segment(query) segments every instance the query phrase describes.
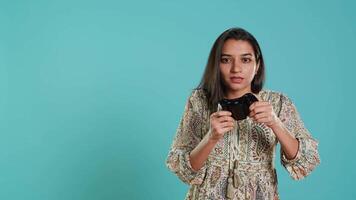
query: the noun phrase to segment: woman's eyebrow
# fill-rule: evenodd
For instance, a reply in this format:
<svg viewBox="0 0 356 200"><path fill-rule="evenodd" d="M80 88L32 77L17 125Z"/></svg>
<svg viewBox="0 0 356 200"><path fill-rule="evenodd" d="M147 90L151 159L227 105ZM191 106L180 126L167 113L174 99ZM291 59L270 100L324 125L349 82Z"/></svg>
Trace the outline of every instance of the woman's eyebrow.
<svg viewBox="0 0 356 200"><path fill-rule="evenodd" d="M252 54L250 53L243 53L245 54L241 54L241 56L252 56Z"/></svg>
<svg viewBox="0 0 356 200"><path fill-rule="evenodd" d="M232 55L228 54L222 53L221 56L227 56L232 57Z"/></svg>
<svg viewBox="0 0 356 200"><path fill-rule="evenodd" d="M250 53L246 53L239 55L243 57L244 56L252 56L252 54ZM221 56L227 56L232 57L232 55L224 53L222 53Z"/></svg>

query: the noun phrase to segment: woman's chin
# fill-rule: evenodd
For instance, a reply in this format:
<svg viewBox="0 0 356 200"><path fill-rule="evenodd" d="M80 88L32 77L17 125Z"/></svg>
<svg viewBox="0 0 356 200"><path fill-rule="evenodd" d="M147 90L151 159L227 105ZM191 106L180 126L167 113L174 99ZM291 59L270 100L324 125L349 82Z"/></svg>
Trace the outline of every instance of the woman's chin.
<svg viewBox="0 0 356 200"><path fill-rule="evenodd" d="M230 84L229 88L231 89L229 90L236 91L237 91L241 90L245 88L243 85L239 84Z"/></svg>

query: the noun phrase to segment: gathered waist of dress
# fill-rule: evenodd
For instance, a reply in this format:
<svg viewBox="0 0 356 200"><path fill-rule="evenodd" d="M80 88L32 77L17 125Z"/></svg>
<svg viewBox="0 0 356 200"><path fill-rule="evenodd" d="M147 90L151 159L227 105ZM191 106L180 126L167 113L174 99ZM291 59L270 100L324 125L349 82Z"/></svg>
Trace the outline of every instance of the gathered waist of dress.
<svg viewBox="0 0 356 200"><path fill-rule="evenodd" d="M270 171L275 169L274 163L271 161L238 161L238 165L237 170L240 171ZM211 165L212 165L220 166L225 165L227 169L229 166L229 160L227 159L217 159L219 160L214 159L211 163Z"/></svg>
<svg viewBox="0 0 356 200"><path fill-rule="evenodd" d="M267 171L274 170L274 163L273 165L272 161L259 162L249 161L238 161L238 165L237 170L240 171Z"/></svg>

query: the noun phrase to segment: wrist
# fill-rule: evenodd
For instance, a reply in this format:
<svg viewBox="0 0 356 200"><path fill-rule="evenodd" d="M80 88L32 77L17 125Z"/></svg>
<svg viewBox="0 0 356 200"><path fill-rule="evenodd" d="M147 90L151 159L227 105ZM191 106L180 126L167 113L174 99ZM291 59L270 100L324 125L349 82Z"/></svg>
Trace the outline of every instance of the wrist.
<svg viewBox="0 0 356 200"><path fill-rule="evenodd" d="M284 126L282 122L279 118L277 118L276 122L269 127L274 131L278 130L279 129L283 129Z"/></svg>
<svg viewBox="0 0 356 200"><path fill-rule="evenodd" d="M215 138L213 135L211 130L209 130L207 136L207 142L210 144L215 145L219 140L219 138Z"/></svg>

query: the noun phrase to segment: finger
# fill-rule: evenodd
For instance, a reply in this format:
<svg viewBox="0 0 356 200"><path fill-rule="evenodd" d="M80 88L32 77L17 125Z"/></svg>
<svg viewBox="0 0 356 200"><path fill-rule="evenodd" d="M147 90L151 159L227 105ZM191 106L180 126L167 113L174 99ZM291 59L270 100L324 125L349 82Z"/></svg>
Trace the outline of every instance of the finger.
<svg viewBox="0 0 356 200"><path fill-rule="evenodd" d="M254 108L257 102L255 102L251 104L249 108L250 111Z"/></svg>
<svg viewBox="0 0 356 200"><path fill-rule="evenodd" d="M262 106L259 107L255 107L250 113L250 117L254 117L253 116L259 113L266 112L267 111L267 107L266 106L260 107Z"/></svg>
<svg viewBox="0 0 356 200"><path fill-rule="evenodd" d="M256 104L254 107L254 108L263 107L267 107L272 105L268 102L262 102L260 104Z"/></svg>
<svg viewBox="0 0 356 200"><path fill-rule="evenodd" d="M233 128L234 127L229 127L227 128L222 128L221 130L224 134L232 130Z"/></svg>
<svg viewBox="0 0 356 200"><path fill-rule="evenodd" d="M227 122L225 121L229 122L233 122L233 118L230 116L224 116L219 118L218 117L218 121L221 123L222 122Z"/></svg>
<svg viewBox="0 0 356 200"><path fill-rule="evenodd" d="M217 111L215 112L209 116L212 117L217 117L218 118L222 116L228 115L232 115L233 114L229 111Z"/></svg>
<svg viewBox="0 0 356 200"><path fill-rule="evenodd" d="M221 113L220 115L220 112L226 112L224 111L218 111L213 113L212 112L211 117L220 117Z"/></svg>
<svg viewBox="0 0 356 200"><path fill-rule="evenodd" d="M262 105L254 108L250 113L251 117L252 116L258 113L265 112L273 112L273 108L271 104L268 103L268 105Z"/></svg>
<svg viewBox="0 0 356 200"><path fill-rule="evenodd" d="M268 113L262 112L264 113L261 113L255 114L253 118L256 120L258 120L265 117L268 117Z"/></svg>
<svg viewBox="0 0 356 200"><path fill-rule="evenodd" d="M227 116L229 116L233 114L229 111L220 111L216 112L216 116L218 117Z"/></svg>
<svg viewBox="0 0 356 200"><path fill-rule="evenodd" d="M256 107L267 105L270 103L267 101L258 101L254 102L254 103L250 105L249 109L251 110L255 108Z"/></svg>
<svg viewBox="0 0 356 200"><path fill-rule="evenodd" d="M259 123L266 123L271 121L269 117L265 117L261 118L257 120L255 120Z"/></svg>
<svg viewBox="0 0 356 200"><path fill-rule="evenodd" d="M222 128L230 127L234 127L234 123L232 122L225 122L221 123L221 125Z"/></svg>
<svg viewBox="0 0 356 200"><path fill-rule="evenodd" d="M217 112L215 112L211 114L210 117L212 118L217 116Z"/></svg>

